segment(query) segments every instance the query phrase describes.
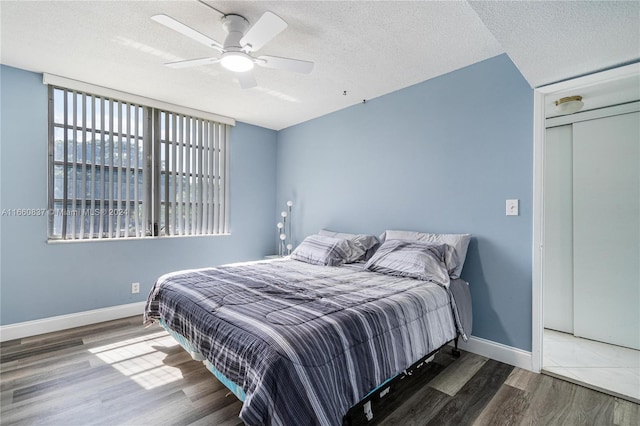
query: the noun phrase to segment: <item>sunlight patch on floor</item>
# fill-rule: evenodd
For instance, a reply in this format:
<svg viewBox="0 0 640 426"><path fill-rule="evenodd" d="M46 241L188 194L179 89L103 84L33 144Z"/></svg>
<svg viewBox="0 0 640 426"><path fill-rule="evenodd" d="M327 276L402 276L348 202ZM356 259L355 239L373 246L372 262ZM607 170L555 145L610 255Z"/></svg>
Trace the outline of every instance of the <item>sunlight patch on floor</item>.
<svg viewBox="0 0 640 426"><path fill-rule="evenodd" d="M182 379L181 369L164 364L168 353L177 343L163 331L149 336L134 338L102 346L88 350L101 360L110 365L122 374L130 378L144 388L148 390Z"/></svg>

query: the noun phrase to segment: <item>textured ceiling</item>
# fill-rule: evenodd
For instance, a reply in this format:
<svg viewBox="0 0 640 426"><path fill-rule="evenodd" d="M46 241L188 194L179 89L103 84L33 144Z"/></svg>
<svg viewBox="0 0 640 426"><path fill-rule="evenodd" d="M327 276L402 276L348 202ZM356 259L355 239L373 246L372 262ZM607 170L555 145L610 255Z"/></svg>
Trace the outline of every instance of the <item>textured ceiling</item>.
<svg viewBox="0 0 640 426"><path fill-rule="evenodd" d="M0 60L4 64L36 72L45 72L231 117L241 121L274 129L281 129L417 83L506 52L532 87L637 60L640 56L639 2L436 2L402 1L398 2L362 1L221 2L206 0L208 4L225 13L239 13L253 23L268 9L288 21L289 27L260 50L257 54L290 57L316 62L310 76L257 67L255 71L258 87L241 90L233 75L216 64L187 69L169 69L163 63L179 60L215 56L217 52L182 36L150 20L151 15L165 13L220 42L225 38L218 13L198 1L4 1L0 1L1 41Z"/></svg>
<svg viewBox="0 0 640 426"><path fill-rule="evenodd" d="M533 88L638 60L640 56L640 1L627 1L545 1L469 2L479 17L509 55L511 59Z"/></svg>

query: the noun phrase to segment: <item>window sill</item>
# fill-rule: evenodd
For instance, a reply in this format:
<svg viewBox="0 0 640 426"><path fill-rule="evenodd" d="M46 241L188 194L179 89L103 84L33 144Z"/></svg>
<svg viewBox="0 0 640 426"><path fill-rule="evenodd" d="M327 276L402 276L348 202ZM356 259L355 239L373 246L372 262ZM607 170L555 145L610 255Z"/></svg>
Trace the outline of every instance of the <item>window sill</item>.
<svg viewBox="0 0 640 426"><path fill-rule="evenodd" d="M114 238L101 238L67 239L66 240L60 239L47 239L45 243L54 245L61 244L86 243L94 242L92 243L111 242L133 241L158 240L177 239L188 238L218 237L232 236L232 233L223 233L225 234L201 235L187 235L165 236L128 237Z"/></svg>

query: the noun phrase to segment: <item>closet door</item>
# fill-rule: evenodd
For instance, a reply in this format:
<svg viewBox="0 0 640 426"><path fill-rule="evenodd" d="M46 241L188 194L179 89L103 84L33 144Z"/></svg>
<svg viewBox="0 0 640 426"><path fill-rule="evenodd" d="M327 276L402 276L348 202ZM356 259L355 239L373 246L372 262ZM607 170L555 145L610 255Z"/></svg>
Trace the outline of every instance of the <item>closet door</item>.
<svg viewBox="0 0 640 426"><path fill-rule="evenodd" d="M544 327L555 330L573 334L573 244L572 159L572 124L546 129L544 153L544 254L543 285Z"/></svg>
<svg viewBox="0 0 640 426"><path fill-rule="evenodd" d="M574 335L632 348L640 350L640 148L640 112L576 123L573 128L574 272Z"/></svg>

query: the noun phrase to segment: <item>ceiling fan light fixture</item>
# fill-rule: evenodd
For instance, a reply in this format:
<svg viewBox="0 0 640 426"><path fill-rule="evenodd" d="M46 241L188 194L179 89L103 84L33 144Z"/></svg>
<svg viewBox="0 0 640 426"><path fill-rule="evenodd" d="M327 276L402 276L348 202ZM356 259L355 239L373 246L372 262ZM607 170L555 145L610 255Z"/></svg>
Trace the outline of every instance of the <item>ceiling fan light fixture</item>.
<svg viewBox="0 0 640 426"><path fill-rule="evenodd" d="M254 68L254 63L252 58L244 52L232 51L228 51L223 54L220 62L222 66L229 70L233 72L245 72L249 71Z"/></svg>
<svg viewBox="0 0 640 426"><path fill-rule="evenodd" d="M583 108L584 104L582 100L582 96L569 96L571 97L566 97L559 99L555 101L556 109L562 114L571 114L577 112Z"/></svg>

